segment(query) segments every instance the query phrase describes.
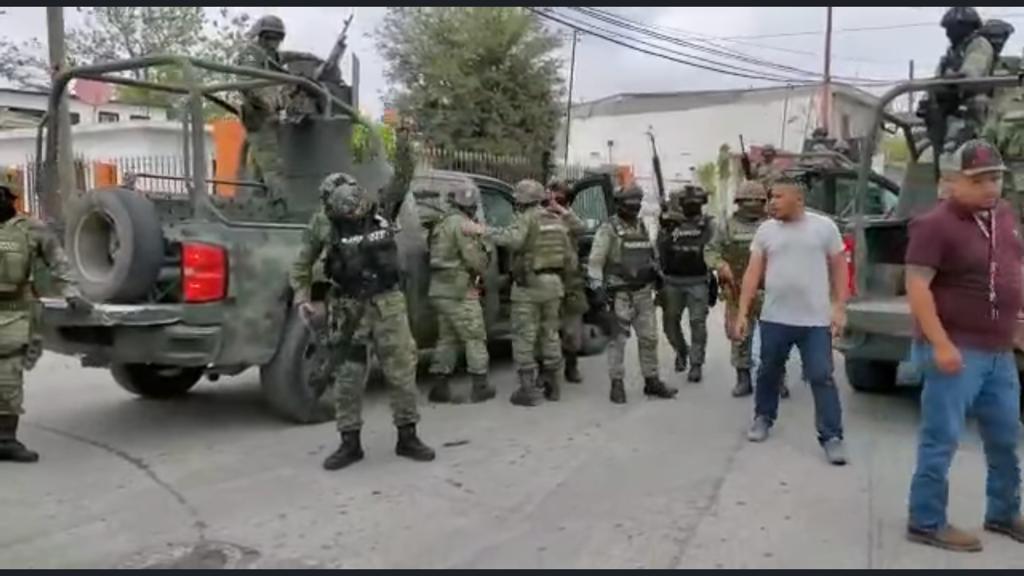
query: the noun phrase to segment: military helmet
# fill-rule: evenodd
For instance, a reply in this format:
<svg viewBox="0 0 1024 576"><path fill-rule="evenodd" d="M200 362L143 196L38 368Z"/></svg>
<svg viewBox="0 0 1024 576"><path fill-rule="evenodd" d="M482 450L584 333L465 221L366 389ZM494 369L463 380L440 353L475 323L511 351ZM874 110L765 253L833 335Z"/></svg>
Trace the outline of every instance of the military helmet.
<svg viewBox="0 0 1024 576"><path fill-rule="evenodd" d="M967 26L973 28L981 27L982 23L979 13L973 7L967 6L955 6L948 9L941 19L941 26L946 29L956 26Z"/></svg>
<svg viewBox="0 0 1024 576"><path fill-rule="evenodd" d="M374 205L374 198L347 173L332 173L324 179L319 189L325 212L329 219L333 220L340 219L356 220L368 214Z"/></svg>
<svg viewBox="0 0 1024 576"><path fill-rule="evenodd" d="M998 51L1004 45L1009 37L1014 33L1015 29L1011 24L1003 20L997 19L989 19L979 28L979 33L987 39Z"/></svg>
<svg viewBox="0 0 1024 576"><path fill-rule="evenodd" d="M672 194L677 198L680 203L694 202L707 203L708 193L700 186L692 184L686 184L680 189L678 189Z"/></svg>
<svg viewBox="0 0 1024 576"><path fill-rule="evenodd" d="M734 198L734 201L753 200L767 201L767 193L763 184L757 181L745 181L739 188Z"/></svg>
<svg viewBox="0 0 1024 576"><path fill-rule="evenodd" d="M462 208L475 209L479 201L479 193L476 186L462 186L451 193L451 203Z"/></svg>
<svg viewBox="0 0 1024 576"><path fill-rule="evenodd" d="M544 201L545 197L545 190L544 186L535 180L529 179L523 179L516 184L514 195L516 202L522 205L534 204Z"/></svg>
<svg viewBox="0 0 1024 576"><path fill-rule="evenodd" d="M275 15L264 15L255 22L252 29L253 36L257 38L263 34L269 33L279 34L282 38L286 35L284 22L281 18Z"/></svg>
<svg viewBox="0 0 1024 576"><path fill-rule="evenodd" d="M767 144L762 147L762 154L777 154L777 151L773 144Z"/></svg>
<svg viewBox="0 0 1024 576"><path fill-rule="evenodd" d="M642 188L638 185L634 183L626 186L621 186L614 191L614 199L618 201L634 200L632 199L642 200L644 194Z"/></svg>

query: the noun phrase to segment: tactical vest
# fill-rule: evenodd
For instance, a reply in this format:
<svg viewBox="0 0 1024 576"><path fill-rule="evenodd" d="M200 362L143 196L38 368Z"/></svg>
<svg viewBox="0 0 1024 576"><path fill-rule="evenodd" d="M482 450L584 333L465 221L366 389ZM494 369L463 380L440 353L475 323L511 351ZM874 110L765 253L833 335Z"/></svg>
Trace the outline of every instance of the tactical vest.
<svg viewBox="0 0 1024 576"><path fill-rule="evenodd" d="M608 273L622 279L630 286L640 287L654 282L657 276L655 265L654 250L648 234L643 226L638 226L632 230L626 230L617 218L611 224L619 243L618 258L609 263Z"/></svg>
<svg viewBox="0 0 1024 576"><path fill-rule="evenodd" d="M339 293L345 297L361 299L378 295L398 288L400 279L400 269L398 252L394 228L384 218L376 217L361 233L342 233L332 224L325 264L325 273Z"/></svg>
<svg viewBox="0 0 1024 576"><path fill-rule="evenodd" d="M723 242L722 255L723 260L729 264L734 276L738 279L742 278L750 259L751 247L756 227L749 231L738 230L735 226L731 225L732 219L727 219L725 228L726 236Z"/></svg>
<svg viewBox="0 0 1024 576"><path fill-rule="evenodd" d="M446 216L429 229L429 256L430 266L432 270L437 270L457 268L459 260L457 249L453 243L442 245L439 241L448 219L458 217L453 213L446 215Z"/></svg>
<svg viewBox="0 0 1024 576"><path fill-rule="evenodd" d="M940 58L939 71L939 76L943 76L951 72L959 71L963 64L965 59L967 47L979 36L979 32L974 32L958 45L952 45L948 47L944 56Z"/></svg>
<svg viewBox="0 0 1024 576"><path fill-rule="evenodd" d="M31 246L29 234L17 224L22 219L15 217L0 226L0 296L13 296L21 293L25 285L30 280L30 258Z"/></svg>
<svg viewBox="0 0 1024 576"><path fill-rule="evenodd" d="M667 275L680 277L701 276L706 276L708 271L704 258L704 248L709 240L710 222L708 217L702 216L698 222L687 220L660 235L658 247L663 270Z"/></svg>
<svg viewBox="0 0 1024 576"><path fill-rule="evenodd" d="M528 277L533 274L540 273L559 273L564 270L568 244L568 229L563 222L561 217L546 210L537 210L536 220L531 223L523 249L516 255L513 269L516 281L521 284L529 284Z"/></svg>

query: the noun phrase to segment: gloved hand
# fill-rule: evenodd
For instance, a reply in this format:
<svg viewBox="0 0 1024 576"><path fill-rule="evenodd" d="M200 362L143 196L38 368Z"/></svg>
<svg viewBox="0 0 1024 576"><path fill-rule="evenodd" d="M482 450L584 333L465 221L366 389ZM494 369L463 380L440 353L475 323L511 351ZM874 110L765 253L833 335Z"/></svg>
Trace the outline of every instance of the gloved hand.
<svg viewBox="0 0 1024 576"><path fill-rule="evenodd" d="M68 296L66 300L69 310L73 313L89 314L94 308L93 304L81 296Z"/></svg>

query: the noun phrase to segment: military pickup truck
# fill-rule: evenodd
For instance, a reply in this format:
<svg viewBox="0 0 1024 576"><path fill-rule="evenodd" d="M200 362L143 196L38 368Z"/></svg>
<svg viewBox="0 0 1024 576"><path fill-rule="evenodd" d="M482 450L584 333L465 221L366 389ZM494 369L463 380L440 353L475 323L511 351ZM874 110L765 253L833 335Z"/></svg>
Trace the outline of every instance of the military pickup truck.
<svg viewBox="0 0 1024 576"><path fill-rule="evenodd" d="M367 188L380 191L382 208L403 225L398 240L414 334L420 349L428 349L436 340L436 325L426 300L429 273L425 234L439 212L447 209L447 196L455 182L475 184L483 193L481 219L500 225L509 221L513 211L511 185L494 179L451 172L419 171L407 183L398 182L372 129L370 151L362 161L351 150L353 124L366 123L351 106L350 93L337 77L313 78L310 71L321 69L316 59L307 55L284 61L287 73L216 64L193 58L158 56L71 69L56 76L47 121L45 160L39 177L43 194L55 187L57 135L53 122L59 95L73 78L90 78L183 95L182 107L186 177L134 174L122 186L77 193L65 217L65 247L84 294L97 304L91 315L70 314L63 299L42 299L41 328L46 350L80 357L83 366L108 368L121 388L143 397L166 398L187 393L204 375L212 381L258 366L266 403L277 414L294 422L318 422L332 417L327 371L331 360L292 305L288 275L309 218L319 206L318 185L327 174L338 171L350 172ZM269 85L289 85L317 103L315 113L280 123L279 134L284 172L284 190L269 190L263 183L243 180L219 181L208 178L204 131L204 101L238 115L238 110L218 94ZM485 281L487 332L492 339L508 339L508 256L499 250ZM576 183L574 207L595 228L607 215L611 192L610 179L595 177ZM143 82L118 74L153 66L175 66L190 80L182 84ZM188 195L139 188L142 181L185 181ZM587 352L602 351L608 337L592 324L586 338ZM197 70L230 74L236 80L202 83L195 79ZM322 299L327 291L320 263L312 297ZM235 196L212 193L215 186L234 186Z"/></svg>
<svg viewBox="0 0 1024 576"><path fill-rule="evenodd" d="M901 363L908 360L913 325L904 285L904 256L908 240L907 227L910 219L934 206L939 200L937 189L937 173L932 154L919 142L920 121L913 117L892 115L885 110L893 100L906 93L929 91L953 84L976 89L1006 88L1016 86L1019 81L1016 76L981 78L961 81L938 79L909 82L898 85L881 97L874 114L874 136L868 139L859 169L857 186L850 218L848 247L852 249L851 268L854 291L847 307L848 326L838 346L845 357L845 369L850 384L855 390L877 392L890 390L897 386L897 372ZM882 129L901 133L907 142L910 159L896 205L889 218L872 217L869 209L871 157ZM1018 338L1017 353L1018 369L1024 369L1024 339ZM1024 333L1024 323L1020 323L1018 334Z"/></svg>

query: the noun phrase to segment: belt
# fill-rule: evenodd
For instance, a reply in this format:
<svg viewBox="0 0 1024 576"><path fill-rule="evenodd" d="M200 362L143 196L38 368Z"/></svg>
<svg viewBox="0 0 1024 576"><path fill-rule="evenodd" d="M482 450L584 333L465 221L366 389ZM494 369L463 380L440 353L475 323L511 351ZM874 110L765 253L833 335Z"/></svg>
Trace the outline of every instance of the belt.
<svg viewBox="0 0 1024 576"><path fill-rule="evenodd" d="M544 268L533 272L537 275L546 274L560 275L563 273L563 269L559 268Z"/></svg>
<svg viewBox="0 0 1024 576"><path fill-rule="evenodd" d="M22 356L26 353L26 346L22 346L10 352L0 353L0 360L4 360Z"/></svg>

